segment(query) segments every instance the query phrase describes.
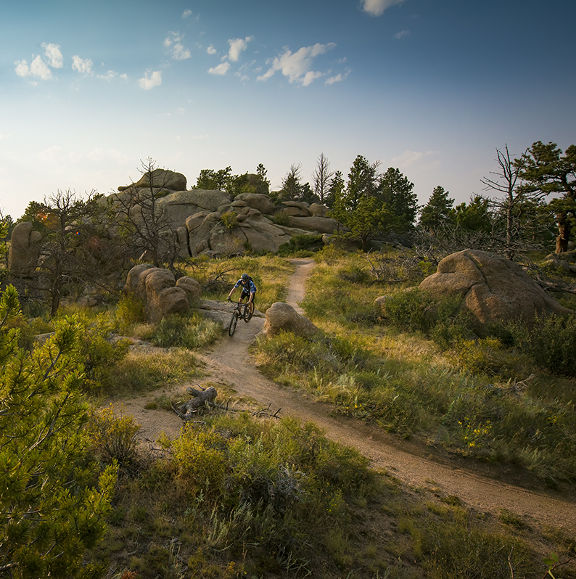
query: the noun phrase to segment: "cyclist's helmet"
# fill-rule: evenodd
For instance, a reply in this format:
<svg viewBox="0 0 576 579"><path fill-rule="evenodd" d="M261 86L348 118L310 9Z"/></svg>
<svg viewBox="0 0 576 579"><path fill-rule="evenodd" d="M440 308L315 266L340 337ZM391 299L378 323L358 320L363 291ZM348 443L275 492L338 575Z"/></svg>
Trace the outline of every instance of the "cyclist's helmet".
<svg viewBox="0 0 576 579"><path fill-rule="evenodd" d="M241 275L241 279L246 282L250 279L248 274L244 273Z"/></svg>

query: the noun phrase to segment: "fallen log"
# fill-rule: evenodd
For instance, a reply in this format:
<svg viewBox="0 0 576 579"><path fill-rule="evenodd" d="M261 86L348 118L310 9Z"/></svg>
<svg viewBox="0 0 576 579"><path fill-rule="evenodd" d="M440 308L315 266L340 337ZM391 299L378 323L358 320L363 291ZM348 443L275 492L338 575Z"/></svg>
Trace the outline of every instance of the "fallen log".
<svg viewBox="0 0 576 579"><path fill-rule="evenodd" d="M178 406L172 405L172 407L175 412L182 420L187 421L193 418L197 414L199 410L213 403L217 396L217 390L212 386L205 389L198 390L191 387L187 388L187 393L193 397L190 400Z"/></svg>

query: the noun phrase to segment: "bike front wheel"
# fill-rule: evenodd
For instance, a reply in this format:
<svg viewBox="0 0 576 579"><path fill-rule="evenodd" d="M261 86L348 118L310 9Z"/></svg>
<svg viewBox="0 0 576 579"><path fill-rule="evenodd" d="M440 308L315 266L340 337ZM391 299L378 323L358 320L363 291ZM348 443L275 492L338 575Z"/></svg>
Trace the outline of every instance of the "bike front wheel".
<svg viewBox="0 0 576 579"><path fill-rule="evenodd" d="M245 305L243 318L245 322L249 321L253 315L254 311L254 304L255 303L251 302Z"/></svg>
<svg viewBox="0 0 576 579"><path fill-rule="evenodd" d="M229 335L232 336L235 332L238 320L238 314L235 310L234 312L231 319L229 324L228 331Z"/></svg>

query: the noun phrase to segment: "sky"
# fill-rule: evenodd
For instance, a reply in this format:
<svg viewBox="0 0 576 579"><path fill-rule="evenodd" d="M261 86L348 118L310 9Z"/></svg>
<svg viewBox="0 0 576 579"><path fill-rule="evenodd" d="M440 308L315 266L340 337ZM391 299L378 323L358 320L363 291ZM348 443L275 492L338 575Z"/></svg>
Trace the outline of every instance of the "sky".
<svg viewBox="0 0 576 579"><path fill-rule="evenodd" d="M40 201L56 192L70 190L81 196L93 191L107 195L140 178L142 163L150 159L158 166L185 174L190 189L203 169L232 168L233 175L254 171L261 162L275 191L292 166L299 166L302 182L311 182L321 153L345 178L357 154L378 165L381 171L397 167L413 184L421 204L427 201L435 187L441 184L458 204L485 190L480 180L497 170L496 151L506 146L515 157L537 140L556 143L563 149L576 142L576 34L576 2L572 0L18 0L0 0L0 212L18 219L30 201Z"/></svg>

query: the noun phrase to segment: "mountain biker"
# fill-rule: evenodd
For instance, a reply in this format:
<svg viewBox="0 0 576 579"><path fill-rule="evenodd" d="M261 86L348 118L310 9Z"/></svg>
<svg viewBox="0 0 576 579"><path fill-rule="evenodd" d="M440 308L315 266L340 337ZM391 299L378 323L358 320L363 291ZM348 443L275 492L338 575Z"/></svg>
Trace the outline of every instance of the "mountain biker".
<svg viewBox="0 0 576 579"><path fill-rule="evenodd" d="M257 289L251 277L244 272L230 291L227 299L230 300L232 294L236 288L241 287L241 292L240 301L243 301L244 299L248 299L248 303L254 303L255 296Z"/></svg>

